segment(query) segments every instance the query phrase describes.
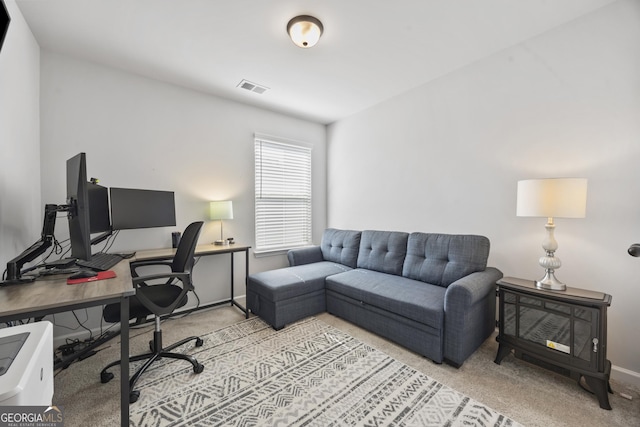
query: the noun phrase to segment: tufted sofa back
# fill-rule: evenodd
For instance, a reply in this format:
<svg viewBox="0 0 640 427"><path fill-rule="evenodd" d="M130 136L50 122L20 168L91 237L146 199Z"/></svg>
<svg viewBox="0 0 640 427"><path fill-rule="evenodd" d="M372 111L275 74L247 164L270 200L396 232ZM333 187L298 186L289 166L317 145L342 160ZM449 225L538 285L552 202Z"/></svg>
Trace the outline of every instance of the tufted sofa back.
<svg viewBox="0 0 640 427"><path fill-rule="evenodd" d="M341 230L329 228L325 230L320 247L322 252L323 259L326 261L336 262L350 267L355 269L356 266L361 238L361 231Z"/></svg>
<svg viewBox="0 0 640 427"><path fill-rule="evenodd" d="M467 235L430 234L426 233L414 232L408 238L407 252L403 267L402 276L445 287L457 280L472 273L485 270L489 253L490 244L489 239L483 236Z"/></svg>
<svg viewBox="0 0 640 427"><path fill-rule="evenodd" d="M409 234L403 232L381 231L366 230L362 232L359 252L357 262L357 267L401 276L407 248L407 241Z"/></svg>

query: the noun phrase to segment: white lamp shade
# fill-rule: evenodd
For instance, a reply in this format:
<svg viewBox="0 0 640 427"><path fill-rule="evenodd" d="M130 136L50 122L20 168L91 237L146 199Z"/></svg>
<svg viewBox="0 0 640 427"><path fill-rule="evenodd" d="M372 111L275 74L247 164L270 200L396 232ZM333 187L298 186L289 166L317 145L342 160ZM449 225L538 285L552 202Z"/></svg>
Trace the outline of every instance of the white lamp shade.
<svg viewBox="0 0 640 427"><path fill-rule="evenodd" d="M210 204L210 219L214 220L233 219L233 210L232 201L211 201Z"/></svg>
<svg viewBox="0 0 640 427"><path fill-rule="evenodd" d="M553 178L549 179L535 179L518 181L517 194L517 216L560 218L584 218L586 214L587 179L581 178Z"/></svg>

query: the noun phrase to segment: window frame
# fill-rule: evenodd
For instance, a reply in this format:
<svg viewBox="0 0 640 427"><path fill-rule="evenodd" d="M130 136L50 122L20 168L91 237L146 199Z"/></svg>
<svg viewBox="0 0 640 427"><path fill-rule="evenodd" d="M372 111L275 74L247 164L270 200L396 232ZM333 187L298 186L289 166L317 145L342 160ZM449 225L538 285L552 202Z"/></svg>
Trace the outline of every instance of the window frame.
<svg viewBox="0 0 640 427"><path fill-rule="evenodd" d="M312 185L313 173L313 144L257 133L254 136L254 201L255 255L283 253L292 248L308 246L312 244L312 229L313 217L312 213L313 199ZM268 236L267 223L275 224L276 214L269 219L264 215L268 207L282 209L285 215L281 215L280 220L285 223L279 234L276 232ZM295 160L294 165L287 163L281 170L274 162L274 156L278 149L282 150L280 154L291 160ZM269 195L264 193L265 185L270 187L273 194ZM266 173L265 164L272 169L270 176ZM291 174L301 180L291 181ZM287 183L297 183L287 189ZM272 151L268 153L263 153L265 148ZM288 215L290 226L286 225ZM299 237L291 240L291 235ZM287 230L293 233L287 236ZM273 157L265 159L265 155ZM299 161L298 157L305 157ZM279 239L279 243L273 243Z"/></svg>

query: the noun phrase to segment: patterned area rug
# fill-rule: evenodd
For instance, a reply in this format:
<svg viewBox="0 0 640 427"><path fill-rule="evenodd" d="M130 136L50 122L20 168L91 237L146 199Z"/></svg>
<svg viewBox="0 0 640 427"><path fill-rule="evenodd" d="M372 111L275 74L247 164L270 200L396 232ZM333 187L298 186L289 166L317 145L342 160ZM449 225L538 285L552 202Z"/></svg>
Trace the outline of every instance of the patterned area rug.
<svg viewBox="0 0 640 427"><path fill-rule="evenodd" d="M440 426L515 426L519 424L476 401L391 358L385 354L314 318L304 319L277 332L256 317L211 333L203 337L206 344L199 348L191 347L184 349L206 366L202 374L194 374L189 364L178 361L164 360L143 376L139 382L140 398L131 408L131 426Z"/></svg>

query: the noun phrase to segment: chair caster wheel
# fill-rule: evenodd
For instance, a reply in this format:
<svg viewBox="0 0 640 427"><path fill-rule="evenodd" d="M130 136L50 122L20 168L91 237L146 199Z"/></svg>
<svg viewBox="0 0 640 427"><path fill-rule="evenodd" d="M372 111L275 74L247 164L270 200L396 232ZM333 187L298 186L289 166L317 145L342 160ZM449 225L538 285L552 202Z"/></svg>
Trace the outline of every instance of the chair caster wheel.
<svg viewBox="0 0 640 427"><path fill-rule="evenodd" d="M198 374L203 372L204 368L204 365L199 363L195 366L193 368L194 373Z"/></svg>
<svg viewBox="0 0 640 427"><path fill-rule="evenodd" d="M105 384L112 380L114 378L114 374L110 372L101 372L101 383Z"/></svg>
<svg viewBox="0 0 640 427"><path fill-rule="evenodd" d="M197 338L195 345L196 347L200 347L203 346L204 342L201 338Z"/></svg>
<svg viewBox="0 0 640 427"><path fill-rule="evenodd" d="M149 348L151 352L155 352L154 351L153 341L151 339L149 342Z"/></svg>
<svg viewBox="0 0 640 427"><path fill-rule="evenodd" d="M129 401L130 404L134 403L139 399L140 393L139 391L135 390L130 392Z"/></svg>

